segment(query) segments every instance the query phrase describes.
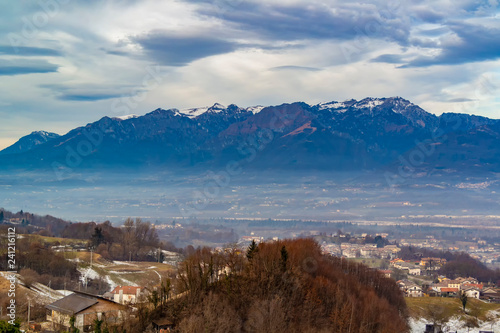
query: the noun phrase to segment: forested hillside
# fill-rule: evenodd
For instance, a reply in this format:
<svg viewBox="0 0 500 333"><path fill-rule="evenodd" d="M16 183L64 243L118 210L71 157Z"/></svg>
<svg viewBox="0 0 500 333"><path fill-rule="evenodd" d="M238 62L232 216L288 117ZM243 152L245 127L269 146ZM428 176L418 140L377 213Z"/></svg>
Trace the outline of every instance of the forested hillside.
<svg viewBox="0 0 500 333"><path fill-rule="evenodd" d="M199 249L182 264L179 271L179 289L185 291L182 297L157 308L152 314L153 318L165 316L177 324L177 332L365 332L408 332L407 308L403 297L394 281L362 265L322 255L318 244L310 239L275 241L250 246L247 253L240 254L236 249L214 254L210 249Z"/></svg>

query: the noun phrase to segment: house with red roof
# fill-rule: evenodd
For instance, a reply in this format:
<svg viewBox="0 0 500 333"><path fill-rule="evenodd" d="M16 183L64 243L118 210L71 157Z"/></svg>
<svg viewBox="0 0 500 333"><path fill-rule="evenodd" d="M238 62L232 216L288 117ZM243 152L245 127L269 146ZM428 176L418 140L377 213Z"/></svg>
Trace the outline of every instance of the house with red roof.
<svg viewBox="0 0 500 333"><path fill-rule="evenodd" d="M141 296L145 296L146 289L142 287L138 286L117 286L111 293L113 297L113 301L120 304L136 304L140 300Z"/></svg>

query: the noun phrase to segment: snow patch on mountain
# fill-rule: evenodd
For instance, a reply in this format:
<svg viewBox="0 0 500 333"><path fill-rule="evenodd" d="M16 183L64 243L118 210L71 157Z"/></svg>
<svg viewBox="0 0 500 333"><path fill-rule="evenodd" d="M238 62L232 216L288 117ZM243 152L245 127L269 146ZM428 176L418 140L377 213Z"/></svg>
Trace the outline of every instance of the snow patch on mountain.
<svg viewBox="0 0 500 333"><path fill-rule="evenodd" d="M208 106L195 108L184 109L180 110L175 110L180 114L186 116L190 118L195 118L205 113L218 113L222 112L228 108L222 104L216 103L215 104L209 107Z"/></svg>
<svg viewBox="0 0 500 333"><path fill-rule="evenodd" d="M346 107L345 103L341 102L333 101L331 102L327 102L318 104L318 106L319 110L332 109L341 109L346 108Z"/></svg>
<svg viewBox="0 0 500 333"><path fill-rule="evenodd" d="M209 107L208 106L206 107L193 108L187 109L183 109L178 111L179 113L186 116L190 118L195 118L200 115L208 111Z"/></svg>
<svg viewBox="0 0 500 333"><path fill-rule="evenodd" d="M256 114L263 110L266 107L259 105L255 106L252 106L245 109L245 110L254 113L252 114Z"/></svg>
<svg viewBox="0 0 500 333"><path fill-rule="evenodd" d="M365 99L353 105L354 108L366 108L371 109L375 108L375 107L383 104L384 102L384 101L380 99L368 98L369 99Z"/></svg>
<svg viewBox="0 0 500 333"><path fill-rule="evenodd" d="M134 114L130 114L132 115L129 115L113 117L113 119L121 120L123 120L121 121L126 120L134 118L138 118L139 116Z"/></svg>
<svg viewBox="0 0 500 333"><path fill-rule="evenodd" d="M223 105L218 103L215 103L214 105L207 109L209 110L206 111L210 111L216 113L220 112L226 109L226 106Z"/></svg>

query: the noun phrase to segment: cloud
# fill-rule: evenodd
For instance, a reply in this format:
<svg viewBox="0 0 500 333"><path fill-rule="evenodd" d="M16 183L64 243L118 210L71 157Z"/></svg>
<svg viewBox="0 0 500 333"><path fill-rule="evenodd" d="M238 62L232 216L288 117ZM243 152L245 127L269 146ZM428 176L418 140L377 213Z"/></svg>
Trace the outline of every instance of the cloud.
<svg viewBox="0 0 500 333"><path fill-rule="evenodd" d="M383 54L379 56L370 60L372 62L379 62L384 63L397 64L405 62L402 59L402 55L396 54Z"/></svg>
<svg viewBox="0 0 500 333"><path fill-rule="evenodd" d="M176 35L168 32L156 31L148 34L132 38L132 40L140 45L149 57L160 64L168 66L183 66L199 59L215 55L233 52L239 47L238 43L212 37L198 36L188 36Z"/></svg>
<svg viewBox="0 0 500 333"><path fill-rule="evenodd" d="M408 26L401 20L394 17L396 11L386 10L382 13L378 8L384 10L385 6L381 3L379 7L375 4L343 3L329 6L325 3L311 2L304 2L288 5L268 3L243 2L239 6L223 11L221 16L220 8L216 6L209 7L203 6L199 13L209 16L220 17L233 26L244 32L257 34L262 38L285 41L313 39L325 39L348 40L359 37L382 38L388 38L400 41L405 41L409 34Z"/></svg>
<svg viewBox="0 0 500 333"><path fill-rule="evenodd" d="M38 24L36 32L26 31L27 21L40 23L43 12L42 3L15 1L0 13L0 80L0 100L9 105L0 107L1 118L0 133L9 128L47 129L62 132L117 111L110 107L110 99L125 100L132 96L142 97L140 102L130 101L130 113L141 114L157 108L181 108L212 104L216 101L226 104L234 103L239 105L274 104L299 100L311 101L361 99L369 95L382 96L400 95L435 113L449 111L451 99L474 99L474 103L481 106L476 113L491 108L490 116L498 113L498 102L492 103L489 97L474 95L476 79L485 73L495 75L500 65L499 48L498 3L492 0L437 0L399 1L367 0L362 2L334 0L195 0L161 1L153 0L75 1L68 5L56 0L60 5L57 14L50 17L46 24ZM10 46L8 38L10 32L22 37L16 51ZM57 72L57 75L21 75L21 74ZM150 69L161 68L155 78L151 78ZM15 115L19 118L15 123L5 115ZM67 113L70 102L72 113Z"/></svg>
<svg viewBox="0 0 500 333"><path fill-rule="evenodd" d="M43 60L30 61L20 60L11 61L7 60L3 60L0 65L0 76L11 76L28 74L43 73L50 73L58 71L59 66L48 62Z"/></svg>
<svg viewBox="0 0 500 333"><path fill-rule="evenodd" d="M132 96L143 93L146 90L126 85L122 86L114 86L108 83L107 85L102 84L99 87L86 85L78 86L73 85L71 86L56 84L43 84L39 86L42 88L49 89L54 93L58 100L80 102L91 102Z"/></svg>
<svg viewBox="0 0 500 333"><path fill-rule="evenodd" d="M427 7L415 7L413 10L413 14L421 20L425 22L432 23L442 22L445 18L446 16L441 13L437 12L431 8Z"/></svg>
<svg viewBox="0 0 500 333"><path fill-rule="evenodd" d="M321 71L321 69L319 68L312 67L298 66L289 65L285 66L281 66L270 68L271 71L293 70L305 71L309 71L313 72L317 71Z"/></svg>
<svg viewBox="0 0 500 333"><path fill-rule="evenodd" d="M61 99L59 100L70 101L91 102L96 101L109 99L118 98L122 96L121 94L112 94L92 93L88 93L86 94L62 94L57 98Z"/></svg>
<svg viewBox="0 0 500 333"><path fill-rule="evenodd" d="M474 101L477 99L463 98L452 98L454 99L449 99L448 102L456 103L461 102L469 102Z"/></svg>
<svg viewBox="0 0 500 333"><path fill-rule="evenodd" d="M484 61L495 60L500 59L500 39L497 37L500 36L500 29L478 25L456 22L448 26L455 36L449 40L442 39L440 43L440 53L435 56L419 56L402 67L424 67L436 65L453 65Z"/></svg>
<svg viewBox="0 0 500 333"><path fill-rule="evenodd" d="M48 48L35 47L17 46L16 47L4 45L0 45L0 54L8 55L29 56L60 56L62 55L60 51Z"/></svg>

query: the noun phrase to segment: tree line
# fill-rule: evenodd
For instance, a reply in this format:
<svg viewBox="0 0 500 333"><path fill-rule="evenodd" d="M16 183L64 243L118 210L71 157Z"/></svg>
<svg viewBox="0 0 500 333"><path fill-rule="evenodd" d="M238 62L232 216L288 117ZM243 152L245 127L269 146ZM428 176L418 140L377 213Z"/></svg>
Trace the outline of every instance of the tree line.
<svg viewBox="0 0 500 333"><path fill-rule="evenodd" d="M408 312L404 298L394 280L386 278L380 273L362 265L322 254L318 243L311 239L299 239L274 242L254 243L244 252L235 247L229 248L222 252L216 252L208 248L199 248L179 266L176 288L181 296L171 300L161 311L153 312L151 319L165 315L176 324L176 332L367 332L408 332Z"/></svg>
<svg viewBox="0 0 500 333"><path fill-rule="evenodd" d="M418 260L422 257L429 257L446 259L446 263L437 272L437 274L444 275L450 279L454 279L458 277L472 277L477 279L478 281L487 283L491 282L500 285L500 270L498 269L492 270L478 260L471 257L468 253L462 252L457 252L443 251L409 246L407 247L402 247L399 255L404 260Z"/></svg>

